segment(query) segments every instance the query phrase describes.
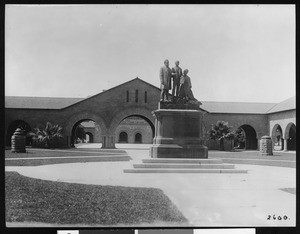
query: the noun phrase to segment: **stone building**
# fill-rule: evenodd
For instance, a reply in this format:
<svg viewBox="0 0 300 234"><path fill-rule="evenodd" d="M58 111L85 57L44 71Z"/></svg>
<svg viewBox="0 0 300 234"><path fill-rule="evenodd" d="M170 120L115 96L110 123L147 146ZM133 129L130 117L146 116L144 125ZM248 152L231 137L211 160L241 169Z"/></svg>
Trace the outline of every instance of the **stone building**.
<svg viewBox="0 0 300 234"><path fill-rule="evenodd" d="M151 112L157 109L160 95L160 89L138 78L134 79L90 97L86 98L56 98L34 97L19 97L5 96L5 143L9 146L11 137L15 129L20 125L29 131L37 127L43 128L47 121L62 126L63 130L63 138L61 141L61 147L69 147L73 145L75 140L74 134L76 127L80 124L84 126L89 142L102 143L102 148L114 148L116 143L152 143L154 132L155 120ZM271 135L274 146L279 150L296 150L296 119L295 96L280 103L251 103L229 102L210 102L201 100L202 104L201 108L208 112L204 117L202 126L204 138L209 149L219 149L219 143L211 140L206 137L208 129L219 120L227 121L233 129L242 128L246 136L245 149L257 150L259 146L259 141L263 135ZM228 149L233 146L227 141L226 148ZM27 144L30 144L29 139Z"/></svg>
<svg viewBox="0 0 300 234"><path fill-rule="evenodd" d="M148 144L152 144L153 138L153 133L151 128L149 124L143 119L139 117L130 117L125 119L121 122L117 128L116 133L117 143L137 143Z"/></svg>

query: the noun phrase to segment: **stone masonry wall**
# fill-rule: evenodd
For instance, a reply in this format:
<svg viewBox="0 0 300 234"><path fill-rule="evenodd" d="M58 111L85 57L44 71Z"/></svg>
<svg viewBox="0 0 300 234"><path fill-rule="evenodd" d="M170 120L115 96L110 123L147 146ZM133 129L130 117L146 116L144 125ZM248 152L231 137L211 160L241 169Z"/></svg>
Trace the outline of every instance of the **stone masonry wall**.
<svg viewBox="0 0 300 234"><path fill-rule="evenodd" d="M211 125L216 123L218 120L228 122L231 127L235 130L239 128L241 126L246 124L252 126L256 132L257 136L257 140L259 140L263 135L267 135L268 133L268 119L266 115L258 114L240 114L220 113L210 113L204 115L204 126L206 134L211 128ZM219 149L219 143L215 141L209 139L207 133L206 135L206 144L209 149ZM225 149L231 148L231 141L227 141L223 144L225 145ZM259 147L259 143L258 141L258 145Z"/></svg>

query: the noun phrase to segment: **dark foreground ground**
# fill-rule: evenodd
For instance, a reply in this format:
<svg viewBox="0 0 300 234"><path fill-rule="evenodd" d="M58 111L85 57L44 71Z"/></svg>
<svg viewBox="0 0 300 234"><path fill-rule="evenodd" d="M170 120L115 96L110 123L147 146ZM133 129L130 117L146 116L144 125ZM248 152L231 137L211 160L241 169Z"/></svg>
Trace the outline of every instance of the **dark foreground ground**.
<svg viewBox="0 0 300 234"><path fill-rule="evenodd" d="M47 181L25 177L15 172L6 172L5 190L6 200L6 222L40 222L54 224L75 224L102 225L109 226L118 224L133 225L144 223L152 224L157 222L174 223L186 223L186 219L164 193L161 189L147 188L136 188L117 186L111 186L89 185L69 183Z"/></svg>
<svg viewBox="0 0 300 234"><path fill-rule="evenodd" d="M295 188L292 179L286 180L278 175L277 171L281 171L290 175L294 169L284 168L272 168L272 166L289 167L295 167L296 153L274 152L274 156L261 156L258 151L229 152L209 151L209 158L222 158L224 162L259 165L267 165L270 170L267 181L256 180L260 174L266 175L264 170L252 168L251 173L243 175L204 175L179 177L175 175L164 176L165 182L161 182L162 178L158 175L143 175L142 184L147 184L147 188L141 188L139 183L141 175L126 175L137 183L126 182L133 187L123 187L127 183L113 184L109 186L81 184L75 184L74 180L67 183L29 178L12 171L6 171L6 219L9 224L21 223L30 225L34 222L50 225L66 225L75 223L79 225L102 226L131 225L154 226L159 223L163 226L187 226L187 219L195 225L210 224L216 212L220 212L222 219L213 221L214 225L221 221L225 224L241 224L245 222L249 224L270 225L270 222L262 221L259 217L268 215L276 204L280 214L285 213L290 217L293 212ZM27 153L21 154L11 153L9 150L5 152L6 166L32 166L64 163L101 161L106 157L115 157L119 160L130 160L129 154L132 158L148 157L148 148L137 150L139 151L89 149L47 150L28 148ZM228 221L228 205L231 210L247 212L249 218L243 218L236 216L230 218L235 221ZM204 216L203 212L195 214L199 207L206 207ZM238 194L244 194L237 197L236 188L240 189ZM286 202L281 206L277 205L283 200ZM102 168L104 164L98 164L98 168ZM125 176L120 174L120 180ZM272 199L267 198L272 193ZM211 178L206 181L202 178ZM119 176L113 174L114 178ZM80 164L73 164L74 167Z"/></svg>

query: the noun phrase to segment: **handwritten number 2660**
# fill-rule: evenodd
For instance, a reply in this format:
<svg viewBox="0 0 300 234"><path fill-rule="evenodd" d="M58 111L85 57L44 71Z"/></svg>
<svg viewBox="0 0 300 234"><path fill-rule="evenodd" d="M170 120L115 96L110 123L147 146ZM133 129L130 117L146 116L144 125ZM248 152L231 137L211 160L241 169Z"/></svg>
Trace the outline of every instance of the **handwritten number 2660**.
<svg viewBox="0 0 300 234"><path fill-rule="evenodd" d="M270 219L277 220L283 220L281 219L286 220L289 218L285 215L283 217L274 215L273 216L269 215L268 216L267 220L272 220Z"/></svg>

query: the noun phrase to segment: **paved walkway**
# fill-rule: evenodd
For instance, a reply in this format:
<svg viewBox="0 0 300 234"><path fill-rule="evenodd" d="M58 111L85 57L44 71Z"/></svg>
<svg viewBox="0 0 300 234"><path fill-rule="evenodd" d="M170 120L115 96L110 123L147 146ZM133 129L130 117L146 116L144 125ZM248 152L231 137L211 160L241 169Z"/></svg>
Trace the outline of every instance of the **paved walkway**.
<svg viewBox="0 0 300 234"><path fill-rule="evenodd" d="M6 171L16 171L25 176L47 180L75 183L93 184L100 185L116 185L136 187L150 187L161 188L164 192L174 203L182 213L190 222L190 224L198 227L207 226L294 226L296 214L296 197L294 194L281 190L285 188L296 188L296 172L295 168L276 167L236 164L236 169L247 169L249 174L137 174L123 173L123 168L131 168L133 163L140 162L142 158L149 158L149 150L139 150L127 149L127 153L132 157L133 161L117 162L107 162L75 163L48 165L31 167L6 167ZM275 214L276 219L272 219Z"/></svg>

